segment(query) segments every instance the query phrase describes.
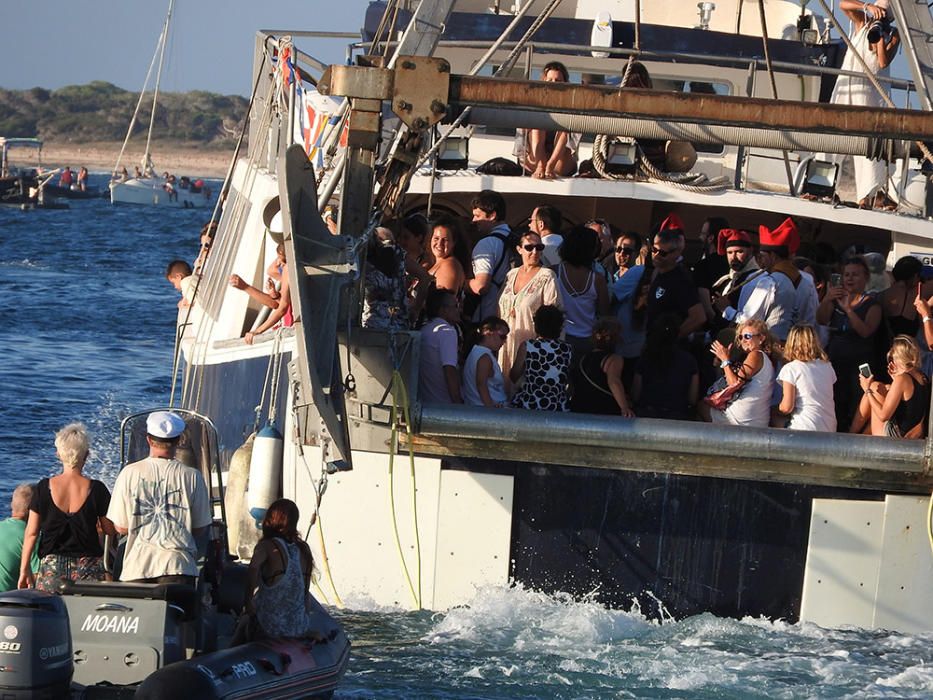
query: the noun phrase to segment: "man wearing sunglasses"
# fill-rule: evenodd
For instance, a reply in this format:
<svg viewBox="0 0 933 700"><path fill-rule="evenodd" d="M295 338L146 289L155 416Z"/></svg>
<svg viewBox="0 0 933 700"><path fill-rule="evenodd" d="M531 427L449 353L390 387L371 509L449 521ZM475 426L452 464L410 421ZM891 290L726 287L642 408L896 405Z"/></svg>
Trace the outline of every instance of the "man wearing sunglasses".
<svg viewBox="0 0 933 700"><path fill-rule="evenodd" d="M681 228L663 228L655 235L650 251L655 272L655 276L649 288L645 320L646 328L651 328L654 319L665 313L676 313L682 320L678 336L682 338L702 328L706 319L695 285L683 263L684 235Z"/></svg>

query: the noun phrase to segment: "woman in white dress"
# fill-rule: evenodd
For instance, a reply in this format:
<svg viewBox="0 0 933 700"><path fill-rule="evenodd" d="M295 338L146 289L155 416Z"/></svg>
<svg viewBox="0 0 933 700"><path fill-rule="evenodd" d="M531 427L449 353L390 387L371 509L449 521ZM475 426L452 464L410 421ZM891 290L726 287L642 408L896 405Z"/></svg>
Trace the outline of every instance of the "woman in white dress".
<svg viewBox="0 0 933 700"><path fill-rule="evenodd" d="M521 237L517 249L523 265L508 271L499 301L499 315L509 326L511 332L499 352L499 365L504 376L508 378L518 350L528 340L535 339L534 314L540 307L547 305L561 306L554 271L542 266L541 257L545 247L538 233L528 232Z"/></svg>
<svg viewBox="0 0 933 700"><path fill-rule="evenodd" d="M710 417L713 423L740 425L755 427L768 427L770 420L770 407L773 389L774 367L769 355L773 340L767 326L761 320L750 320L736 327L736 340L746 354L745 359L740 362L729 360L732 346L726 347L717 340L712 343L711 352L720 360L728 385L743 382L745 386L737 398L723 410L710 409Z"/></svg>
<svg viewBox="0 0 933 700"><path fill-rule="evenodd" d="M787 428L797 430L835 432L837 427L833 394L833 386L836 380L835 372L824 351L814 328L808 324L791 327L784 349L784 356L787 362L779 371L778 378L783 390L779 411L789 417Z"/></svg>
<svg viewBox="0 0 933 700"><path fill-rule="evenodd" d="M840 0L839 6L853 23L853 30L850 38L854 47L874 75L887 76L890 63L897 51L899 40L897 30L892 28L890 33L882 36L880 40L873 43L869 41L870 28L874 22L888 16L888 0L878 0L873 4L852 0ZM856 156L854 162L856 193L860 208L893 210L897 206L884 191L888 172L886 161ZM839 75L831 99L833 104L881 108L887 105L868 78ZM842 70L864 73L864 67L856 55L849 49L841 66Z"/></svg>

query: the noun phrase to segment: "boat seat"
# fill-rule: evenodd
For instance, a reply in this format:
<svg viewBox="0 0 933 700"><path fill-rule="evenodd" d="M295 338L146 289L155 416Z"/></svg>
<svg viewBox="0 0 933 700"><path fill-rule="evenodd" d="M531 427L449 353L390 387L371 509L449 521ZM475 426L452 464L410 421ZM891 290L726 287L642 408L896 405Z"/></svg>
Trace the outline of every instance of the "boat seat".
<svg viewBox="0 0 933 700"><path fill-rule="evenodd" d="M157 584L113 582L81 581L65 581L60 584L58 591L60 595L82 596L108 598L108 597L145 600L162 600L180 610L184 621L192 620L197 616L199 609L199 601L196 587L179 583Z"/></svg>

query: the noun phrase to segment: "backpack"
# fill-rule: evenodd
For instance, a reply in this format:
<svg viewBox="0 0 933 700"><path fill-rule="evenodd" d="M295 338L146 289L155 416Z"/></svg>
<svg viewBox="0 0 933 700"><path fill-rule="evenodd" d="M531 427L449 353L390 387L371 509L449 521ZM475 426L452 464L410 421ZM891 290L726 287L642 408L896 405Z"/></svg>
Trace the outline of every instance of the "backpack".
<svg viewBox="0 0 933 700"><path fill-rule="evenodd" d="M501 240L503 244L503 250L491 273L493 281L497 278L504 266L506 271L521 264L516 248L517 244L515 235L511 231L507 234L500 231L494 231L489 234ZM472 320L481 302L481 297L467 290L463 300L463 318Z"/></svg>

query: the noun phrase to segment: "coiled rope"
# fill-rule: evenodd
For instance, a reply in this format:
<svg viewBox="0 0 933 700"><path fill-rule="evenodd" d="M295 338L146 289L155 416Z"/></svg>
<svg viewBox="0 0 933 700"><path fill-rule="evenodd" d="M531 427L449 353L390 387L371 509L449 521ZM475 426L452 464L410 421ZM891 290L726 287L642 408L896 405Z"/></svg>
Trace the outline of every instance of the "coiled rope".
<svg viewBox="0 0 933 700"><path fill-rule="evenodd" d="M687 191L699 193L709 193L727 190L730 185L728 178L721 176L711 179L701 173L673 173L663 172L656 168L644 155L639 154L637 164L638 171L651 182L661 183ZM624 137L601 135L595 136L592 159L594 168L602 177L614 180L623 180L631 176L611 172L607 167L608 149L615 143L624 143Z"/></svg>
<svg viewBox="0 0 933 700"><path fill-rule="evenodd" d="M651 181L664 183L683 190L701 193L708 193L727 190L730 185L729 179L724 176L709 178L701 173L666 173L659 170L642 154L639 158L639 167L642 171Z"/></svg>

